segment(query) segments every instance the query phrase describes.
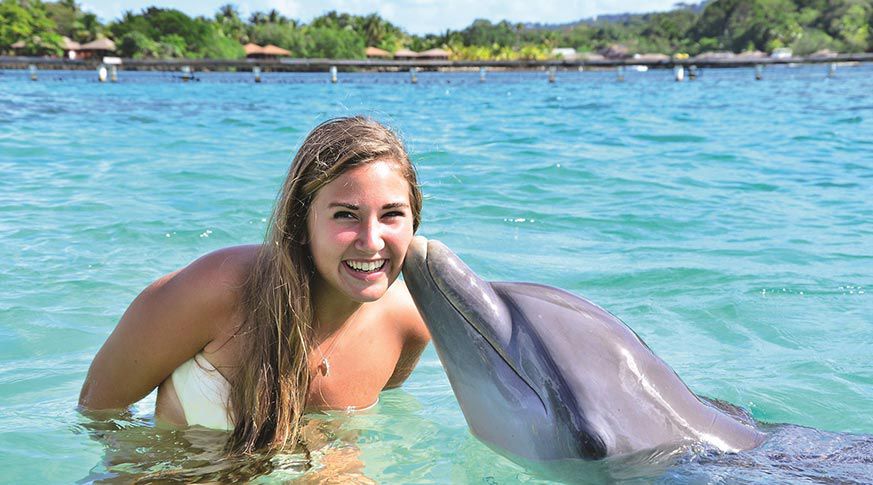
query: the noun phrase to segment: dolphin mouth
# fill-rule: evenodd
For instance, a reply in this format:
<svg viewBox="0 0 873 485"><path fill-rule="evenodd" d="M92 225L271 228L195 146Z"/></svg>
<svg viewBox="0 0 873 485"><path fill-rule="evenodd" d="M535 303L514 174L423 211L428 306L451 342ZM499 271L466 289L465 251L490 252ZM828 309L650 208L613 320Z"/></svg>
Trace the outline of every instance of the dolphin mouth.
<svg viewBox="0 0 873 485"><path fill-rule="evenodd" d="M412 243L416 260L416 265L426 270L428 276L442 296L449 304L463 319L492 349L531 391L541 403L544 409L549 409L545 401L526 375L520 371L517 364L507 355L507 351L500 345L494 341L494 337L484 331L475 323L475 319L452 298L442 278L435 277L431 254L444 251L453 256L459 261L461 260L442 243L435 240L428 240L420 236L416 236Z"/></svg>

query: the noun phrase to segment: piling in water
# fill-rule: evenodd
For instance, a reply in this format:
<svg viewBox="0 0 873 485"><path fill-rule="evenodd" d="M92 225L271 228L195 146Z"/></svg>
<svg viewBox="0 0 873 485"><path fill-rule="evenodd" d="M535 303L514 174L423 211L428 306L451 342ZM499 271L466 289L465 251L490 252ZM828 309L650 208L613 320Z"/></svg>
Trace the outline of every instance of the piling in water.
<svg viewBox="0 0 873 485"><path fill-rule="evenodd" d="M37 81L38 77L37 76L37 69L36 65L32 64L31 63L28 67L29 74L32 81Z"/></svg>
<svg viewBox="0 0 873 485"><path fill-rule="evenodd" d="M548 79L549 83L554 83L556 80L556 67L554 66L550 66L548 72Z"/></svg>
<svg viewBox="0 0 873 485"><path fill-rule="evenodd" d="M338 83L337 68L336 66L330 66L329 70L331 83Z"/></svg>
<svg viewBox="0 0 873 485"><path fill-rule="evenodd" d="M621 82L624 81L624 74L625 70L624 66L618 66L617 69L617 81Z"/></svg>
<svg viewBox="0 0 873 485"><path fill-rule="evenodd" d="M413 85L417 83L417 67L411 67L409 71L410 73L410 81Z"/></svg>
<svg viewBox="0 0 873 485"><path fill-rule="evenodd" d="M261 81L261 70L259 66L254 66L252 70L252 72L254 76L254 82L256 83L260 83Z"/></svg>
<svg viewBox="0 0 873 485"><path fill-rule="evenodd" d="M479 70L479 81L481 82L485 82L486 74L486 68L484 67L480 67Z"/></svg>
<svg viewBox="0 0 873 485"><path fill-rule="evenodd" d="M758 80L762 80L763 76L763 65L759 64L755 64L755 79Z"/></svg>

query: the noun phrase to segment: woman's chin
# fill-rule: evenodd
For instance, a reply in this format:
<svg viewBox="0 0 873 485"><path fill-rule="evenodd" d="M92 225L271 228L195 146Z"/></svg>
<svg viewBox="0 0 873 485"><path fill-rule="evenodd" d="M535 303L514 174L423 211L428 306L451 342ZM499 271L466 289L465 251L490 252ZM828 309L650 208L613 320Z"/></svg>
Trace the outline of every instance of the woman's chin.
<svg viewBox="0 0 873 485"><path fill-rule="evenodd" d="M361 291L348 292L347 295L350 299L359 303L367 303L379 300L383 296L385 295L387 288L368 288L367 290Z"/></svg>

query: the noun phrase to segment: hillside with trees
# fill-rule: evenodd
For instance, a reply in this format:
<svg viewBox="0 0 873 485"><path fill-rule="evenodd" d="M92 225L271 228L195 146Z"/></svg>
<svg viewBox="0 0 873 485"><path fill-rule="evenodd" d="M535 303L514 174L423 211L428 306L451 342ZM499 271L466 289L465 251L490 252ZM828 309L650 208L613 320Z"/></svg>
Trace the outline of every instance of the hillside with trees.
<svg viewBox="0 0 873 485"><path fill-rule="evenodd" d="M129 11L105 24L74 1L43 2L38 0L0 0L0 53L14 52L25 55L61 56L64 37L82 43L105 37L114 40L120 56L130 58L191 58L236 59L245 55L242 45L251 42L262 45L272 44L290 51L295 58L364 58L364 49L370 45L392 52L402 47L418 51L434 48L447 48L455 59L484 60L547 59L554 47L571 47L580 52L599 52L618 44L629 53L696 54L707 51L769 51L786 46L799 56L825 50L848 53L873 51L873 0L716 0L693 5L680 3L672 11L643 14L620 14L556 25L528 24L477 20L464 29L416 36L376 14L356 15L331 11L306 23L283 16L278 11L256 12L244 20L234 5L221 6L212 18L191 17L175 9L148 7L137 13Z"/></svg>

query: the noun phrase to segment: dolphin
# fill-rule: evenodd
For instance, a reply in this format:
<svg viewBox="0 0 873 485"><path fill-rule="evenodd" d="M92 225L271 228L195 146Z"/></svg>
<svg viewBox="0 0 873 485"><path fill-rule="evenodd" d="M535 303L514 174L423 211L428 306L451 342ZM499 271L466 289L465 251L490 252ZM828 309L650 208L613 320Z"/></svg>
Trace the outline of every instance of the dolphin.
<svg viewBox="0 0 873 485"><path fill-rule="evenodd" d="M430 332L438 354L471 432L485 444L520 463L579 459L593 460L652 449L698 443L729 453L754 448L763 442L766 436L755 428L751 420L744 422L729 412L697 397L665 362L656 356L632 330L613 315L584 298L554 287L528 283L488 282L479 277L443 244L417 235L409 247L402 271L407 287Z"/></svg>

